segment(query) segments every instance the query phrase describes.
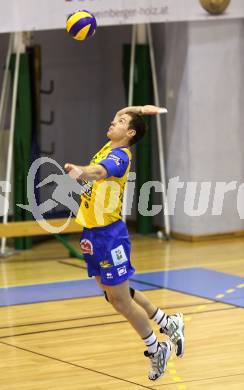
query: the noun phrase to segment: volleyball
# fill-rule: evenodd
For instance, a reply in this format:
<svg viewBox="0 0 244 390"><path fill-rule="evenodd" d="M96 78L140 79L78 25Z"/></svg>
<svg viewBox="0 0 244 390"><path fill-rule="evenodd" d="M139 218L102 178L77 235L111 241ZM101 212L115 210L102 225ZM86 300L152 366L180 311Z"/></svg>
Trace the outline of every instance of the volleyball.
<svg viewBox="0 0 244 390"><path fill-rule="evenodd" d="M96 18L92 14L87 11L83 10L84 11L78 11L69 15L67 19L66 28L69 34L76 40L83 41L94 35L96 32L97 25Z"/></svg>
<svg viewBox="0 0 244 390"><path fill-rule="evenodd" d="M230 4L230 0L200 0L200 2L204 9L210 13L215 15L222 14Z"/></svg>

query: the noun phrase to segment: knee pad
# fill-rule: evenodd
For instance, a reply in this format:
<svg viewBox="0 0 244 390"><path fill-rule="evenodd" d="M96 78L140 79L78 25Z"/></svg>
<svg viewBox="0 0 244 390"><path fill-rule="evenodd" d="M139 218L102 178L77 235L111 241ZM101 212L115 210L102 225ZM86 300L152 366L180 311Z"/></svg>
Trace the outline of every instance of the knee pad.
<svg viewBox="0 0 244 390"><path fill-rule="evenodd" d="M109 302L109 301L106 291L104 291L104 295L107 302Z"/></svg>
<svg viewBox="0 0 244 390"><path fill-rule="evenodd" d="M133 300L135 294L135 290L132 288L130 288L130 294Z"/></svg>

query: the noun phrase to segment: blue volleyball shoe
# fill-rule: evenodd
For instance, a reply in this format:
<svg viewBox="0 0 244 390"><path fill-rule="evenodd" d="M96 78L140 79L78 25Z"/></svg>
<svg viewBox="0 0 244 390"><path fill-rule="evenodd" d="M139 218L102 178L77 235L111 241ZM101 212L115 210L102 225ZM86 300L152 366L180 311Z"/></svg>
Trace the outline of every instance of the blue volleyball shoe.
<svg viewBox="0 0 244 390"><path fill-rule="evenodd" d="M182 313L177 313L177 314L169 316L168 315L167 324L164 328L160 328L160 332L165 334L170 338L171 342L175 345L175 350L177 358L178 357L183 357L185 348L184 326L184 322L183 315Z"/></svg>

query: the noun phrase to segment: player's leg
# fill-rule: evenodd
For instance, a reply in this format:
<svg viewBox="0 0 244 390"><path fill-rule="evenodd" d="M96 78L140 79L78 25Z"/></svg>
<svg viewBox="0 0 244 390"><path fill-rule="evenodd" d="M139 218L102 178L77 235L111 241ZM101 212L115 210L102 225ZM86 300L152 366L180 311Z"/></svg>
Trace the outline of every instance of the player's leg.
<svg viewBox="0 0 244 390"><path fill-rule="evenodd" d="M118 222L118 223L111 225L111 232L107 232L106 236L109 249L105 258L108 260L105 266L111 266L111 269L106 268L101 271L106 280L105 281L104 285L119 284L124 280L119 280L118 283L114 283L120 273L123 278L127 280L132 276L135 271L130 262L130 243L126 226L122 221ZM184 323L182 314L178 313L172 316L168 316L159 308L152 304L146 296L137 290L130 289L130 295L139 306L144 309L148 316L148 318L154 320L159 326L161 332L167 334L176 347L176 355L182 358L184 351ZM111 238L111 247L109 244L109 235ZM111 278L109 281L106 277L108 274ZM108 300L107 294L105 294L106 299Z"/></svg>
<svg viewBox="0 0 244 390"><path fill-rule="evenodd" d="M146 312L131 298L128 281L125 281L117 285L106 285L102 284L98 277L96 279L101 287L105 289L109 301L117 312L124 316L143 340L148 350L145 352L145 356L150 358L151 362L151 369L149 373L149 379L155 380L161 377L165 371L167 362L172 352L172 345L168 342L159 343L152 329Z"/></svg>
<svg viewBox="0 0 244 390"><path fill-rule="evenodd" d="M176 354L178 357L182 357L184 353L185 340L184 339L184 322L182 313L177 313L174 315L168 315L161 309L155 306L144 294L137 290L134 289L133 298L137 304L143 308L146 312L149 318L155 321L159 325L161 334L162 332L169 336L170 340L175 344L176 350Z"/></svg>
<svg viewBox="0 0 244 390"><path fill-rule="evenodd" d="M118 221L106 227L101 231L101 238L97 237L97 244L100 240L100 258L97 257L97 266L99 266L101 279L97 277L98 282L106 293L107 300L112 304L116 311L125 317L143 340L148 349L145 354L151 360L151 369L149 373L149 379L155 380L162 376L166 368L167 361L171 355L172 347L170 342L159 343L150 325L149 319L146 311L133 300L130 292L128 281L135 271L130 262L130 251L131 247L126 226L122 221Z"/></svg>
<svg viewBox="0 0 244 390"><path fill-rule="evenodd" d="M96 276L96 280L99 285L106 293L108 300L112 305L116 311L124 316L131 324L137 332L141 337L142 339L146 339L148 335L152 333L152 329L147 315L145 311L132 299L130 295L128 281L126 281L118 285L110 286L102 284L101 277ZM154 344L150 350L152 352L156 352L157 348L157 345L154 346ZM155 345L157 340L155 335Z"/></svg>
<svg viewBox="0 0 244 390"><path fill-rule="evenodd" d="M117 312L121 313L128 320L138 333L143 339L151 333L152 329L147 316L146 312L132 299L130 295L128 281L126 281L120 284L112 286L104 286L108 297L109 301Z"/></svg>
<svg viewBox="0 0 244 390"><path fill-rule="evenodd" d="M144 294L137 290L130 288L130 295L133 299L140 307L144 309L147 314L148 318L155 321L159 325L161 334L162 332L169 336L170 340L174 343L177 357L182 357L184 353L184 348L185 344L184 339L184 325L183 316L181 313L177 313L174 315L168 315L161 309L155 306ZM101 284L100 276L99 278L96 278L101 288L104 292L106 300L109 301L105 286Z"/></svg>
<svg viewBox="0 0 244 390"><path fill-rule="evenodd" d="M157 309L157 307L141 292L137 290L134 290L134 296L133 298L137 304L141 306L146 312L150 320L152 318Z"/></svg>

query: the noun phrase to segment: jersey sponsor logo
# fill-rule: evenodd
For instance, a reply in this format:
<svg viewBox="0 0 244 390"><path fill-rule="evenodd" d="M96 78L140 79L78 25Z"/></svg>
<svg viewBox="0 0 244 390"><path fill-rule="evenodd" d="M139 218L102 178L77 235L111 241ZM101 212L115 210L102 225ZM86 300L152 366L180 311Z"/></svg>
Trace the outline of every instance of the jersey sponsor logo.
<svg viewBox="0 0 244 390"><path fill-rule="evenodd" d="M88 198L90 198L92 194L93 184L94 183L85 180L81 180L80 185L81 183L82 191L81 195L83 194L84 196L84 194L88 196Z"/></svg>
<svg viewBox="0 0 244 390"><path fill-rule="evenodd" d="M123 161L120 157L113 154L111 154L106 158L113 160L116 164L118 166L122 164L123 162Z"/></svg>
<svg viewBox="0 0 244 390"><path fill-rule="evenodd" d="M91 241L86 239L82 239L84 240L81 240L80 244L81 248L83 254L86 254L93 255L93 245Z"/></svg>
<svg viewBox="0 0 244 390"><path fill-rule="evenodd" d="M124 250L123 245L121 245L111 251L111 253L114 265L120 265L128 261L127 257Z"/></svg>
<svg viewBox="0 0 244 390"><path fill-rule="evenodd" d="M106 261L103 261L99 263L101 268L111 268L112 267L112 263L111 265L108 260L104 260Z"/></svg>
<svg viewBox="0 0 244 390"><path fill-rule="evenodd" d="M124 267L119 267L118 270L117 268L118 276L122 276L128 273L127 272L126 266L122 266Z"/></svg>

